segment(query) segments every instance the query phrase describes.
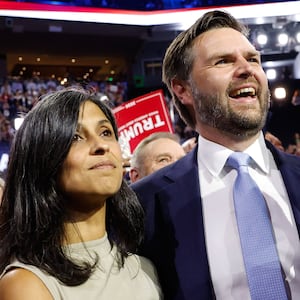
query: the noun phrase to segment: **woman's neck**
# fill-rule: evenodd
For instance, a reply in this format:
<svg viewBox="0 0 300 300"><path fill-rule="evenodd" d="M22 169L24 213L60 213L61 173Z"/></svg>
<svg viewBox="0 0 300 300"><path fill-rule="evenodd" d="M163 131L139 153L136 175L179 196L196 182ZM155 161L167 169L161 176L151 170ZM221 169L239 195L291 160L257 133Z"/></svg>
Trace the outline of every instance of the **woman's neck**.
<svg viewBox="0 0 300 300"><path fill-rule="evenodd" d="M93 212L84 212L84 213L76 211L72 211L70 221L65 222L65 228L66 244L69 244L83 242L98 239L104 236L106 231L106 219L105 221L106 213L106 209L104 205L100 210L97 210Z"/></svg>

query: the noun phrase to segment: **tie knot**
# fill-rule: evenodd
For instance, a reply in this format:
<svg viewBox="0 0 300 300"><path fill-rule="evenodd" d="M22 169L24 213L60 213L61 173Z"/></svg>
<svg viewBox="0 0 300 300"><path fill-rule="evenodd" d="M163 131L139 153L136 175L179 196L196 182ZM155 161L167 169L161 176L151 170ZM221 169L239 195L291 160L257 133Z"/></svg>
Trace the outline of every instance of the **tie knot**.
<svg viewBox="0 0 300 300"><path fill-rule="evenodd" d="M227 160L227 161L226 165L231 167L235 169L239 169L239 167L243 166L247 166L249 165L250 157L248 154L241 152L233 152L229 157Z"/></svg>

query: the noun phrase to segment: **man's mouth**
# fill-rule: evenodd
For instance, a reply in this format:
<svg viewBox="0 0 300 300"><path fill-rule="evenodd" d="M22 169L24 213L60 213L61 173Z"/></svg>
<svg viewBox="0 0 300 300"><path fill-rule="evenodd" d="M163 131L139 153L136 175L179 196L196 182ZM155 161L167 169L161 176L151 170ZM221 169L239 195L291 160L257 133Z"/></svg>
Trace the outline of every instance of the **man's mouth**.
<svg viewBox="0 0 300 300"><path fill-rule="evenodd" d="M247 97L255 97L256 95L256 90L252 87L246 87L248 88L243 88L236 90L230 94L230 97L234 98Z"/></svg>

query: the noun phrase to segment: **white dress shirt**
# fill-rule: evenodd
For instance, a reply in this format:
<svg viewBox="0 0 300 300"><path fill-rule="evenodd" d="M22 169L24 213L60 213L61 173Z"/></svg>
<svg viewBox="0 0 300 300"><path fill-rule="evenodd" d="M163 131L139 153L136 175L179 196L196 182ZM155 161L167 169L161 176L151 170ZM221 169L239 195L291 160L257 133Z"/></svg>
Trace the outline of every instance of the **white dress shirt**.
<svg viewBox="0 0 300 300"><path fill-rule="evenodd" d="M237 174L236 170L224 166L232 151L218 144L209 141L199 136L198 147L198 159L199 173L206 241L209 265L214 289L217 299L240 300L251 300L244 267L233 202L233 185ZM276 166L274 159L271 153L266 147L262 132L259 139L244 151L251 156L255 163L249 167L249 172L263 193L269 209L275 234L276 244L280 260L288 282L292 299L300 299L300 246L299 237L287 193L280 173Z"/></svg>

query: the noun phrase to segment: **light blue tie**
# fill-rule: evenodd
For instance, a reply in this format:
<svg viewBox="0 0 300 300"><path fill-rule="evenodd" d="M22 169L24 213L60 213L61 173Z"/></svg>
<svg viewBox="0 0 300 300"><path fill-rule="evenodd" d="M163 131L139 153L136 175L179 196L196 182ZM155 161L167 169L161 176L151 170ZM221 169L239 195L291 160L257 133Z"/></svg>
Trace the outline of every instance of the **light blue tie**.
<svg viewBox="0 0 300 300"><path fill-rule="evenodd" d="M273 231L267 206L264 197L256 184L248 172L248 165L251 158L246 153L238 152L234 152L228 159L226 165L236 169L238 173L234 186L233 191L234 204L243 256L251 297L252 300L285 300L287 297L279 260L274 239Z"/></svg>

